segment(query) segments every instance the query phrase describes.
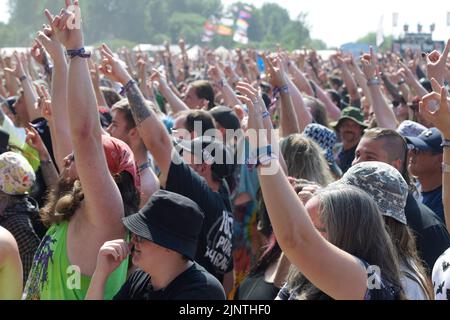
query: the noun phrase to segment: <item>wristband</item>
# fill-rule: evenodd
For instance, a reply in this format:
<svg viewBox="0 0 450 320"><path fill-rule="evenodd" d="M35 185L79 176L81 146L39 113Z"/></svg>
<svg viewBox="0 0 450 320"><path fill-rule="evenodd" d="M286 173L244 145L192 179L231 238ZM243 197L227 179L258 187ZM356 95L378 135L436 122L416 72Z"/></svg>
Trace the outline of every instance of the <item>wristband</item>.
<svg viewBox="0 0 450 320"><path fill-rule="evenodd" d="M446 148L450 147L450 140L443 140L442 145L441 143L441 147L448 147Z"/></svg>
<svg viewBox="0 0 450 320"><path fill-rule="evenodd" d="M270 113L268 111L264 111L266 112L263 112L262 117L264 119L268 118L269 116L270 118Z"/></svg>
<svg viewBox="0 0 450 320"><path fill-rule="evenodd" d="M135 82L133 79L129 81L125 84L124 88L123 86L120 92L120 95L124 97L125 96L127 91L130 89L133 84L135 84Z"/></svg>
<svg viewBox="0 0 450 320"><path fill-rule="evenodd" d="M398 83L398 86L400 86L406 83L405 79L401 79Z"/></svg>
<svg viewBox="0 0 450 320"><path fill-rule="evenodd" d="M280 93L289 93L289 87L290 86L286 85L280 88L279 89Z"/></svg>
<svg viewBox="0 0 450 320"><path fill-rule="evenodd" d="M380 85L380 81L379 78L375 77L373 78L368 80L367 85L370 86Z"/></svg>
<svg viewBox="0 0 450 320"><path fill-rule="evenodd" d="M20 82L26 81L24 80L27 80L27 76L26 75L23 75L19 78Z"/></svg>
<svg viewBox="0 0 450 320"><path fill-rule="evenodd" d="M278 158L275 154L271 154L269 155L265 155L258 158L258 161L256 166L257 168L263 166L270 165L273 160L277 160Z"/></svg>
<svg viewBox="0 0 450 320"><path fill-rule="evenodd" d="M83 48L76 50L67 50L67 56L68 56L72 59L76 57L86 58L90 58L91 57L91 53L86 51L84 47Z"/></svg>
<svg viewBox="0 0 450 320"><path fill-rule="evenodd" d="M450 165L448 164L443 163L442 165L442 169L443 173L450 174Z"/></svg>
<svg viewBox="0 0 450 320"><path fill-rule="evenodd" d="M142 165L138 167L138 172L141 173L145 170L151 168L152 166L151 162L147 162Z"/></svg>

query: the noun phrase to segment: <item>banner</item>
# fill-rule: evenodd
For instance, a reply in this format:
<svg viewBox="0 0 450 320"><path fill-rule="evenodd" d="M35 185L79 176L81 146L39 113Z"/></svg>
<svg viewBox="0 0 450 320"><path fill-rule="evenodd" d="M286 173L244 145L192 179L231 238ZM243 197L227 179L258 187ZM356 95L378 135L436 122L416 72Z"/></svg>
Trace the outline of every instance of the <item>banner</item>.
<svg viewBox="0 0 450 320"><path fill-rule="evenodd" d="M218 34L224 36L231 36L233 34L233 30L229 27L223 25L219 25L221 26L218 26L216 31L217 33Z"/></svg>
<svg viewBox="0 0 450 320"><path fill-rule="evenodd" d="M249 26L249 23L246 21L242 19L239 19L236 21L236 25L238 28L247 30Z"/></svg>
<svg viewBox="0 0 450 320"><path fill-rule="evenodd" d="M378 27L376 38L376 43L377 47L379 47L383 44L384 40L384 31L383 26L384 16L381 16L380 21L380 23Z"/></svg>
<svg viewBox="0 0 450 320"><path fill-rule="evenodd" d="M398 27L399 13L393 13L393 26L394 28Z"/></svg>
<svg viewBox="0 0 450 320"><path fill-rule="evenodd" d="M249 41L248 37L247 36L242 34L238 32L236 32L233 38L234 41L242 44L247 45Z"/></svg>
<svg viewBox="0 0 450 320"><path fill-rule="evenodd" d="M221 24L228 27L232 27L234 24L234 19L230 18L223 18L220 20L220 24Z"/></svg>
<svg viewBox="0 0 450 320"><path fill-rule="evenodd" d="M240 10L239 17L241 19L245 19L243 20L249 19L253 16L248 12L242 10L241 12Z"/></svg>

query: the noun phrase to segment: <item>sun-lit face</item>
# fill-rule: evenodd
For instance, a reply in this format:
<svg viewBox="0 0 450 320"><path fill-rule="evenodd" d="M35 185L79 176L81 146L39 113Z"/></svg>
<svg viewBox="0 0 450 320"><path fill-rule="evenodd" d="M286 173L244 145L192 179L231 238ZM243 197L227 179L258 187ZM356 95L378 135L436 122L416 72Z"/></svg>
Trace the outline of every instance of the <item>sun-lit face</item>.
<svg viewBox="0 0 450 320"><path fill-rule="evenodd" d="M363 128L359 124L354 121L350 119L347 119L343 120L339 127L339 131L342 141L347 144L352 145L356 145L359 141L363 133Z"/></svg>
<svg viewBox="0 0 450 320"><path fill-rule="evenodd" d="M191 86L189 86L189 87L184 98L184 101L189 108L192 109L200 109L202 108L204 103L204 99L201 99L197 96L196 89Z"/></svg>
<svg viewBox="0 0 450 320"><path fill-rule="evenodd" d="M442 162L442 154L436 154L429 152L421 151L417 149L414 149L409 151L409 166L408 168L412 176L419 177L419 178L424 177L430 173L436 172L436 170L440 170Z"/></svg>
<svg viewBox="0 0 450 320"><path fill-rule="evenodd" d="M128 125L123 112L119 110L116 110L112 112L112 120L111 125L107 128L107 132L114 138L121 140L129 145L130 145L130 139L129 135L130 129L129 131Z"/></svg>
<svg viewBox="0 0 450 320"><path fill-rule="evenodd" d="M389 157L387 152L385 149L383 140L379 140L367 138L363 138L359 143L355 153L355 158L352 164L353 166L360 163L374 161L383 162L389 164Z"/></svg>

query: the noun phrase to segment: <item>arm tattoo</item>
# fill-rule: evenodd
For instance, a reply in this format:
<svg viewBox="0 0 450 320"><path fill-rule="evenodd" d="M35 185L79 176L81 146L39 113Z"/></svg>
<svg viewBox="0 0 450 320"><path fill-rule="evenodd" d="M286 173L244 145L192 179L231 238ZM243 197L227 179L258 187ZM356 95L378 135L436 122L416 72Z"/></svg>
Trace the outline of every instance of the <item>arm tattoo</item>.
<svg viewBox="0 0 450 320"><path fill-rule="evenodd" d="M137 126L138 126L144 121L151 116L151 111L147 104L143 95L138 87L138 86L135 82L127 91L127 96L133 116Z"/></svg>

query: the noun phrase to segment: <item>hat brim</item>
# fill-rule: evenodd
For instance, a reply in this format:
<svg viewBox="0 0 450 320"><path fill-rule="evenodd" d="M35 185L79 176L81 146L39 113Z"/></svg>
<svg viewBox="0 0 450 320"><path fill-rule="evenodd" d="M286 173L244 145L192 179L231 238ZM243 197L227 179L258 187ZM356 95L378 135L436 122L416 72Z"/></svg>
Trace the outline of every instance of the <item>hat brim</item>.
<svg viewBox="0 0 450 320"><path fill-rule="evenodd" d="M413 146L421 151L434 151L434 149L432 148L422 140L420 138L414 137L405 137L407 143L413 145Z"/></svg>
<svg viewBox="0 0 450 320"><path fill-rule="evenodd" d="M171 230L165 230L155 224L148 225L144 222L140 212L122 219L124 225L130 232L147 240L151 241L160 246L174 251L191 260L195 260L198 242L171 233Z"/></svg>
<svg viewBox="0 0 450 320"><path fill-rule="evenodd" d="M330 123L330 126L335 129L338 129L340 125L341 125L344 120L348 119L353 121L360 125L362 127L366 129L369 128L367 127L369 126L364 123L359 121L354 118L346 116L343 117L338 120L340 121L338 121Z"/></svg>

